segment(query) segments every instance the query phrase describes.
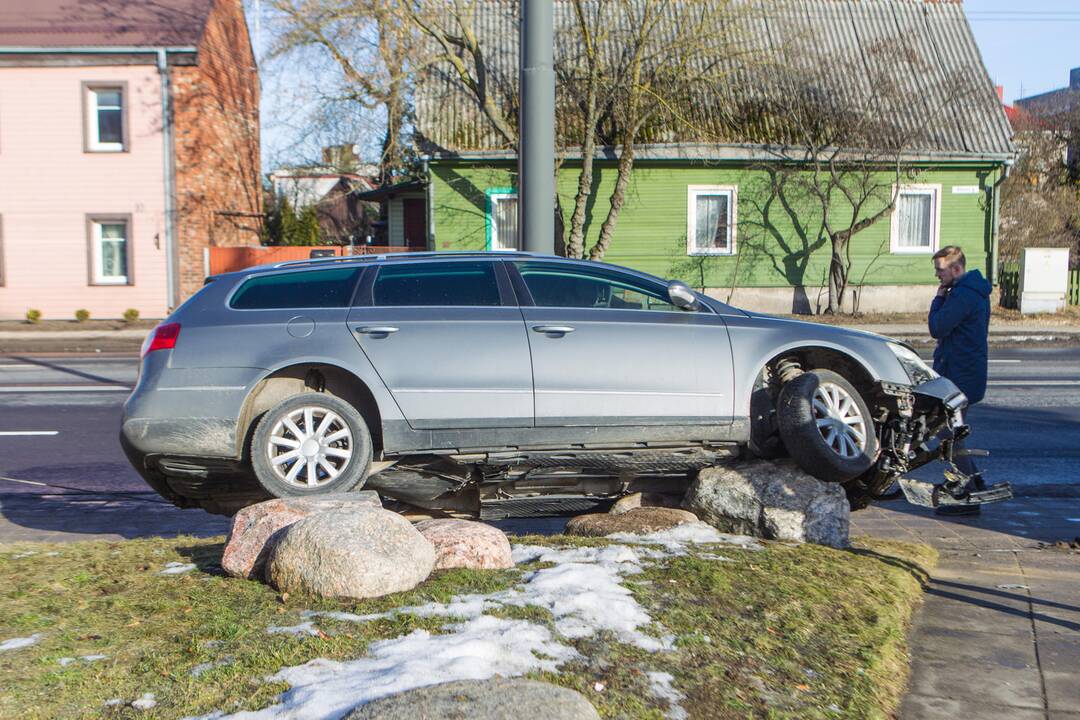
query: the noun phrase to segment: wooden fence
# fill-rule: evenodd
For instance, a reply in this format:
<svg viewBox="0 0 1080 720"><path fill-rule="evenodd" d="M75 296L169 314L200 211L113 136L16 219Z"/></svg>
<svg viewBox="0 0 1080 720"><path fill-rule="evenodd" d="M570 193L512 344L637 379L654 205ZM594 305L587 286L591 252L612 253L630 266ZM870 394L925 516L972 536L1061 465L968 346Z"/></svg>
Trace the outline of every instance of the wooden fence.
<svg viewBox="0 0 1080 720"><path fill-rule="evenodd" d="M207 276L230 272L258 265L308 259L313 251L330 251L336 256L350 256L350 248L346 246L256 246L254 247L217 247L207 248L204 257L204 271ZM352 247L352 255L363 255L413 251L416 249L403 246L372 246L362 245Z"/></svg>

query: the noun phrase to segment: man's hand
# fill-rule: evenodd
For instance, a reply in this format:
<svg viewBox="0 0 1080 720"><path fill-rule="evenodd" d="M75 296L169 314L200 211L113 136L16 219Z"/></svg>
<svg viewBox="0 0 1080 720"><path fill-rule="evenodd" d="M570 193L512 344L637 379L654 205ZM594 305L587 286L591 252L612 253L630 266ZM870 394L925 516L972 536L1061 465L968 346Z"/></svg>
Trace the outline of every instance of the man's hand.
<svg viewBox="0 0 1080 720"><path fill-rule="evenodd" d="M949 285L942 283L937 290L936 295L938 297L944 297L947 295L951 285Z"/></svg>

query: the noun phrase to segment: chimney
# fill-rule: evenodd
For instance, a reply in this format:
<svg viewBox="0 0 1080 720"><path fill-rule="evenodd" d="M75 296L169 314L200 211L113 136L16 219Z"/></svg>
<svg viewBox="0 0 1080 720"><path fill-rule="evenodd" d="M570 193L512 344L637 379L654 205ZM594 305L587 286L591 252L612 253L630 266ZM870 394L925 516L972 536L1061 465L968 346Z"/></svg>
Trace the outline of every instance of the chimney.
<svg viewBox="0 0 1080 720"><path fill-rule="evenodd" d="M1000 103L1001 102L1004 103L1004 89L1002 85L995 85L995 91Z"/></svg>
<svg viewBox="0 0 1080 720"><path fill-rule="evenodd" d="M1080 90L1080 67L1076 67L1078 68L1073 68L1070 72L1070 88L1076 90Z"/></svg>

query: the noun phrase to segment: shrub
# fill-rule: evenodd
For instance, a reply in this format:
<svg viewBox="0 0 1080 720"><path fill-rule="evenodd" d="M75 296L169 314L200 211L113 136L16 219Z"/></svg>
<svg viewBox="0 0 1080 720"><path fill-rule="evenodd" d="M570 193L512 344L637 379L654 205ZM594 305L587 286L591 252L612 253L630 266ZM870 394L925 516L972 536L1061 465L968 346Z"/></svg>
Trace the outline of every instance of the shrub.
<svg viewBox="0 0 1080 720"><path fill-rule="evenodd" d="M132 323L138 320L139 316L139 311L135 308L129 308L124 311L123 316L124 321L128 323Z"/></svg>
<svg viewBox="0 0 1080 720"><path fill-rule="evenodd" d="M75 318L77 322L84 322L90 318L90 312L85 309L79 309L75 311Z"/></svg>
<svg viewBox="0 0 1080 720"><path fill-rule="evenodd" d="M26 313L26 321L29 323L35 324L39 322L42 317L41 311L36 309L28 309Z"/></svg>

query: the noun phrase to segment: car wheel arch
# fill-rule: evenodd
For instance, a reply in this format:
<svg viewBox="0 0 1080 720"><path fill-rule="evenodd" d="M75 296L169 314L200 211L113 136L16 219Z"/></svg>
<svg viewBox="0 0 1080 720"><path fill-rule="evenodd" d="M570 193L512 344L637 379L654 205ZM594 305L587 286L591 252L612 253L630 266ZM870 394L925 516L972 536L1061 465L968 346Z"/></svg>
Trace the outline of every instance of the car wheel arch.
<svg viewBox="0 0 1080 720"><path fill-rule="evenodd" d="M769 359L759 364L755 372L748 378L749 383L744 389L745 409L749 415L749 403L752 394L767 367L774 371L779 363L788 358L794 359L802 370L825 369L839 373L851 382L868 401L873 395L879 379L867 362L850 351L829 345L817 344L795 344L774 352Z"/></svg>
<svg viewBox="0 0 1080 720"><path fill-rule="evenodd" d="M237 430L238 456L245 455L258 420L265 412L286 398L306 392L317 391L337 397L353 406L363 418L371 435L374 456L378 458L383 446L382 433L382 416L374 395L366 383L351 371L330 363L302 362L279 368L269 372L255 383L244 402L238 421Z"/></svg>

